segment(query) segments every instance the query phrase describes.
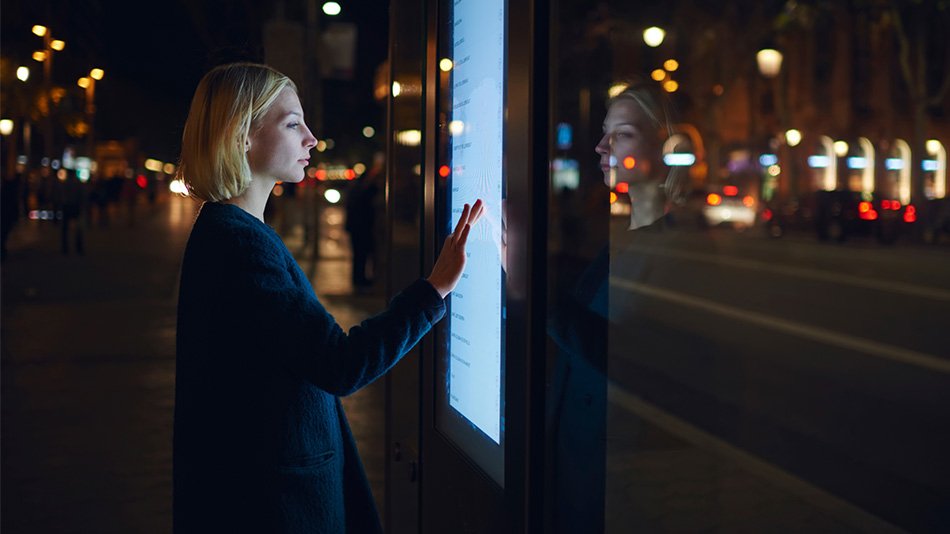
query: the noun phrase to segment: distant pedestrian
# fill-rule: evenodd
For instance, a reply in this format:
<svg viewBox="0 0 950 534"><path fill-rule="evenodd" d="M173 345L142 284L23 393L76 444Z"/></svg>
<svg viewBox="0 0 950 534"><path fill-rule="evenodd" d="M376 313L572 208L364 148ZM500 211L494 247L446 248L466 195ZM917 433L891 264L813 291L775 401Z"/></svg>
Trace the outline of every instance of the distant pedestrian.
<svg viewBox="0 0 950 534"><path fill-rule="evenodd" d="M373 281L366 272L371 264L375 272L375 242L376 210L375 201L378 192L377 177L382 169L374 168L355 183L348 193L347 200L345 206L345 228L350 236L352 255L352 280L353 288L358 291L372 285Z"/></svg>
<svg viewBox="0 0 950 534"><path fill-rule="evenodd" d="M59 182L54 194L55 203L57 212L61 214L61 253L69 254L69 242L74 236L75 250L78 255L84 255L84 234L85 218L88 197L85 184L81 182L73 170L60 169L65 178Z"/></svg>
<svg viewBox="0 0 950 534"><path fill-rule="evenodd" d="M0 231L0 260L5 260L7 256L7 240L14 227L17 223L20 215L20 205L21 191L24 186L24 182L23 165L18 165L15 173L9 176L2 177L2 189L0 189Z"/></svg>
<svg viewBox="0 0 950 534"><path fill-rule="evenodd" d="M394 298L387 310L345 333L317 300L310 283L276 232L264 222L264 208L277 181L300 183L316 140L307 127L294 83L267 66L243 63L216 67L198 85L184 130L179 172L193 197L204 201L189 238L182 264L178 314L174 454L174 523L176 532L321 532L381 532L378 513L338 396L349 395L384 374L445 315L445 296L454 289L464 270L466 238L483 211L481 202L465 208L455 232L447 240L429 278L418 280Z"/></svg>

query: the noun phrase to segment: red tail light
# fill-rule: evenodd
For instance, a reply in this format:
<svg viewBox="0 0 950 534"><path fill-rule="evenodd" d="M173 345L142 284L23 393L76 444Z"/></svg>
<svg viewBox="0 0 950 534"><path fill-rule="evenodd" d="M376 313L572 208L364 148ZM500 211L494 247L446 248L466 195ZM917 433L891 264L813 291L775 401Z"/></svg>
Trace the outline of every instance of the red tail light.
<svg viewBox="0 0 950 534"><path fill-rule="evenodd" d="M752 207L754 205L755 201L753 197L748 195L743 198L743 204L748 207Z"/></svg>
<svg viewBox="0 0 950 534"><path fill-rule="evenodd" d="M629 192L629 184L626 182L618 182L616 185L616 192L624 194Z"/></svg>
<svg viewBox="0 0 950 534"><path fill-rule="evenodd" d="M713 193L712 193L707 196L707 204L715 206L721 204L722 200L721 196L717 194Z"/></svg>
<svg viewBox="0 0 950 534"><path fill-rule="evenodd" d="M873 221L877 219L878 215L877 211L873 209L870 202L861 202L859 205L859 217L863 220Z"/></svg>
<svg viewBox="0 0 950 534"><path fill-rule="evenodd" d="M916 221L916 208L912 205L907 205L903 218L904 221L908 223L912 223Z"/></svg>
<svg viewBox="0 0 950 534"><path fill-rule="evenodd" d="M771 220L773 216L773 212L769 209L765 209L762 213L762 219L767 222Z"/></svg>
<svg viewBox="0 0 950 534"><path fill-rule="evenodd" d="M728 185L723 187L723 193L727 196L736 196L738 193L738 187L733 185Z"/></svg>
<svg viewBox="0 0 950 534"><path fill-rule="evenodd" d="M891 209L891 201L889 200L883 200L881 203L882 209L888 210Z"/></svg>

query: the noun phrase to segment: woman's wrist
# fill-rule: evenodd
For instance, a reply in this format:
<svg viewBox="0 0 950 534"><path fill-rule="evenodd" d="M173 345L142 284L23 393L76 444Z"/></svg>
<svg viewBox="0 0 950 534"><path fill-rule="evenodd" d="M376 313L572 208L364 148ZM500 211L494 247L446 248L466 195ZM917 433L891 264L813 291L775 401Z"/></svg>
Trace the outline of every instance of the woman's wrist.
<svg viewBox="0 0 950 534"><path fill-rule="evenodd" d="M433 288L440 296L443 300L448 294L451 290L447 289L442 285L436 281L432 279L432 277L424 278Z"/></svg>

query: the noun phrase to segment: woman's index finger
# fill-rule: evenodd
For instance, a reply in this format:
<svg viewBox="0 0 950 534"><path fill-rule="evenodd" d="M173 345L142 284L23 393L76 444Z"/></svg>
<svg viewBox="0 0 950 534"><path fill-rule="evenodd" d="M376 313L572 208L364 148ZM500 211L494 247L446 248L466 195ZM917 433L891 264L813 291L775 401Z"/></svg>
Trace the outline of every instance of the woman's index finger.
<svg viewBox="0 0 950 534"><path fill-rule="evenodd" d="M457 236L464 226L468 221L470 210L470 206L466 203L463 208L463 211L458 221L455 229L453 234Z"/></svg>

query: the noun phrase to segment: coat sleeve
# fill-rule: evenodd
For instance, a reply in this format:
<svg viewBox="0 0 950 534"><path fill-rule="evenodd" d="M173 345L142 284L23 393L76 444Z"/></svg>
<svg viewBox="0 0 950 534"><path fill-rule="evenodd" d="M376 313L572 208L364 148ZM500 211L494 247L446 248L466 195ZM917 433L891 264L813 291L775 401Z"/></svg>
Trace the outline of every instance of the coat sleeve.
<svg viewBox="0 0 950 534"><path fill-rule="evenodd" d="M430 283L423 279L418 280L393 298L386 310L365 320L346 333L318 301L308 282L303 286L296 282L286 258L275 245L263 246L258 242L244 239L233 251L229 278L235 282L226 290L230 296L227 300L236 308L227 312L239 313L249 320L250 332L261 332L264 352L262 358L276 358L291 371L331 394L345 396L372 382L387 371L421 339L445 314L445 302Z"/></svg>

